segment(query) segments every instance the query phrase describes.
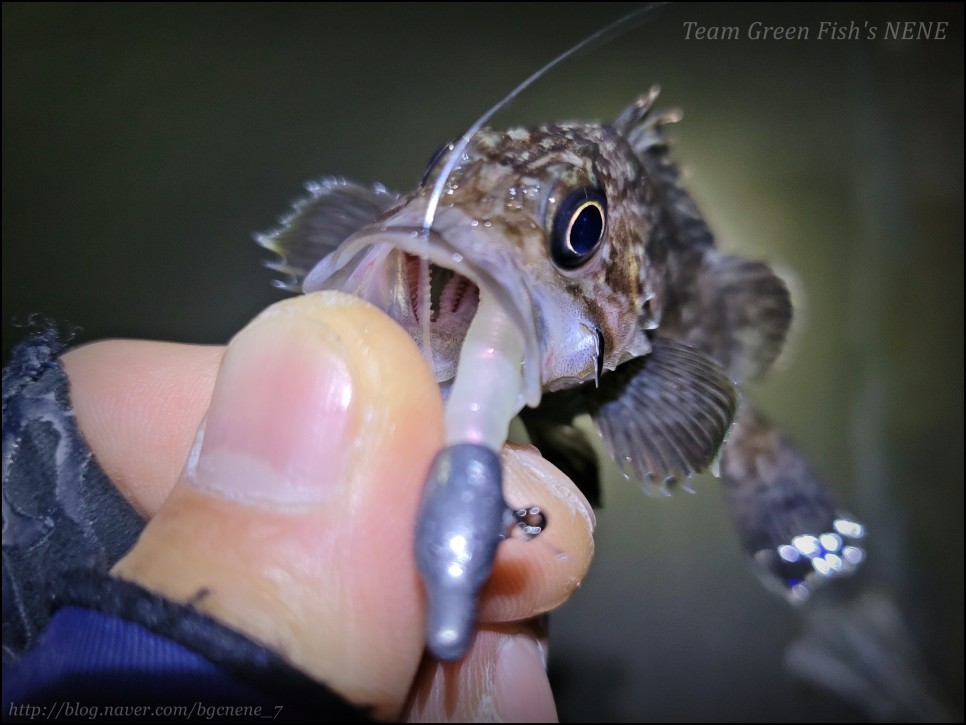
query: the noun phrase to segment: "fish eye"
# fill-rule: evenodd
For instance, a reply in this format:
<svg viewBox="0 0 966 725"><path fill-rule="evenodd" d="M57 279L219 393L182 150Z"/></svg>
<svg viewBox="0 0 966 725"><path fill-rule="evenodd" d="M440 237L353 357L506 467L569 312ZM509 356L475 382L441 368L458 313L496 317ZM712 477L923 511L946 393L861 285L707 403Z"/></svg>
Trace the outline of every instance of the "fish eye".
<svg viewBox="0 0 966 725"><path fill-rule="evenodd" d="M561 202L556 211L553 224L550 244L552 260L562 268L573 269L585 263L594 253L603 239L606 226L607 210L607 200L602 192L591 186L574 190Z"/></svg>
<svg viewBox="0 0 966 725"><path fill-rule="evenodd" d="M429 178L431 172L448 152L452 149L453 143L452 141L448 141L440 146L432 155L425 169L420 185L425 185Z"/></svg>

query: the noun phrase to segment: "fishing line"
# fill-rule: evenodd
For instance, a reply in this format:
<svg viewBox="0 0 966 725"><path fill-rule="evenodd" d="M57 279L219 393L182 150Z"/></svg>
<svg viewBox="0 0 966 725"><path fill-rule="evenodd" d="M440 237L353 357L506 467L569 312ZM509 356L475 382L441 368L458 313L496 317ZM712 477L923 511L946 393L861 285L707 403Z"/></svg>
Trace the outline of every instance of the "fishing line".
<svg viewBox="0 0 966 725"><path fill-rule="evenodd" d="M525 90L560 64L584 50L588 50L638 26L651 18L667 3L649 3L626 14L572 46L530 75L475 121L455 143L440 171L428 200L421 230L419 234L424 244L429 245L429 237L443 191L452 173L460 161L465 150L478 131L497 113L505 108ZM429 299L421 306L420 331L422 347L430 365L434 364L430 323ZM420 282L428 284L431 278L430 265L427 254L421 254L419 275Z"/></svg>
<svg viewBox="0 0 966 725"><path fill-rule="evenodd" d="M460 160L464 151L477 132L497 113L506 107L520 94L558 65L580 52L619 35L651 19L667 2L647 3L609 24L563 52L529 76L475 121L455 144L442 168L429 198L423 222L422 235L428 238L428 232L432 227L443 190L450 176Z"/></svg>

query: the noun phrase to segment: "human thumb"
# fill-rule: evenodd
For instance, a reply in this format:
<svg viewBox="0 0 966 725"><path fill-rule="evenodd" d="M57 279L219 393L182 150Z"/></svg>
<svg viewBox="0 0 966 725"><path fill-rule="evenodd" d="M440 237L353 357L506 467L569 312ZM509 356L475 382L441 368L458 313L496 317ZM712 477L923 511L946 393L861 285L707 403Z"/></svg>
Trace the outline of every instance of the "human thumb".
<svg viewBox="0 0 966 725"><path fill-rule="evenodd" d="M442 444L442 402L429 370L405 332L382 313L356 299L335 292L295 297L267 309L232 340L223 359L210 408L177 486L129 554L117 564L113 573L177 601L187 602L276 651L293 664L359 705L373 706L376 717L391 718L400 712L423 651L423 607L411 550L412 524L428 462Z"/></svg>

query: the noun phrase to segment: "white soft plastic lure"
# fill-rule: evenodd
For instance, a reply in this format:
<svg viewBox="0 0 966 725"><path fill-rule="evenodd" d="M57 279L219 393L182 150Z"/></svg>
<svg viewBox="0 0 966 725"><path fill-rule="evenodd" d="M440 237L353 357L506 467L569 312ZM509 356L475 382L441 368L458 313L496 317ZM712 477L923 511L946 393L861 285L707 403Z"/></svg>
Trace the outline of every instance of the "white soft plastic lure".
<svg viewBox="0 0 966 725"><path fill-rule="evenodd" d="M611 123L562 123L498 131L483 126L496 111L557 62L653 9L647 6L588 39L536 73L436 155L419 186L404 195L331 177L313 183L279 228L256 239L282 258L268 266L289 276L278 284L293 291L342 290L377 304L409 332L432 367L446 399L446 445L431 465L417 522L415 554L430 602L427 635L430 650L440 659L460 659L473 639L478 592L489 576L499 542L511 531L534 536L545 523L535 507L514 511L503 500L499 453L513 418L520 413L536 446L580 484L596 478L594 452L573 423L575 415L589 412L620 470L650 490L662 491L704 469L720 467L734 518L748 553L792 601L802 601L818 581L853 571L863 558L861 525L837 511L807 459L749 406L738 404L737 384L764 374L781 351L792 314L787 288L768 266L721 253L669 157L662 127L677 116L653 112L656 88L634 101Z"/></svg>

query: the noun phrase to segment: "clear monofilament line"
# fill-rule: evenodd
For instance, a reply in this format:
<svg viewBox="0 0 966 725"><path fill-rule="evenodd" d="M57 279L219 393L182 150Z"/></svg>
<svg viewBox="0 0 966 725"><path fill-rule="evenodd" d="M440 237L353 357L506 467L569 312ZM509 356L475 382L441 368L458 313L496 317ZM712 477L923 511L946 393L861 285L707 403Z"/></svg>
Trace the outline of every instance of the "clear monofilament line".
<svg viewBox="0 0 966 725"><path fill-rule="evenodd" d="M630 29L638 23L643 21L666 3L649 3L630 12L572 46L529 76L475 121L455 143L440 172L429 198L423 222L423 230L426 231L432 228L438 206L446 184L451 174L459 163L463 153L474 136L496 113L505 108L520 94L558 65L581 51Z"/></svg>

